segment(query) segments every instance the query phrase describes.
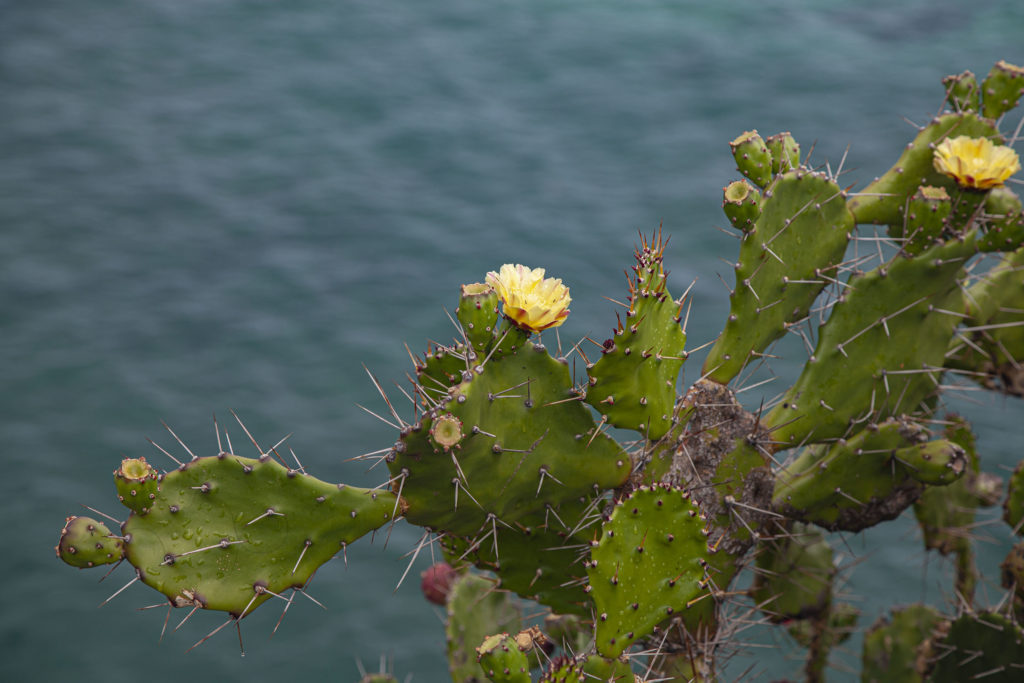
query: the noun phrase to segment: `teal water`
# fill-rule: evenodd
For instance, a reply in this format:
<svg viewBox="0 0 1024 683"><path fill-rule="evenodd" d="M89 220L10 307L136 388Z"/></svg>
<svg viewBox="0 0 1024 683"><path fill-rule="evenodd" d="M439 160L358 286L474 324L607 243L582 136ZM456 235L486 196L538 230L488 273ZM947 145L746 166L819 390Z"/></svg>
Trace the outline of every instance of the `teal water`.
<svg viewBox="0 0 1024 683"><path fill-rule="evenodd" d="M0 2L0 151L0 344L5 390L0 398L0 435L8 470L0 484L9 531L0 626L0 676L10 681L149 680L356 680L358 659L373 670L382 655L417 683L445 681L441 616L421 599L414 579L394 590L418 530L397 525L388 543L362 541L319 573L310 591L330 609L297 603L269 642L279 611L269 606L245 621L245 659L228 629L187 655L182 652L222 620L203 613L157 643L166 610L134 611L160 597L136 585L99 611L96 606L131 577L124 566L99 586L97 572L76 572L53 559L60 522L84 503L120 516L109 474L125 454L168 464L144 439L175 446L159 422L164 419L197 451L213 453L212 415L236 410L262 442L286 436L308 470L324 479L376 486L386 475L343 460L391 444L393 431L354 406L379 407L362 363L387 382L402 381L409 365L403 342L415 350L453 335L442 308L452 308L458 287L509 261L544 266L572 287L573 315L561 330L563 340L601 332L615 324L609 297L620 298L636 235L662 226L673 235L667 259L676 293L697 277L689 333L694 347L714 338L724 318L729 265L737 245L720 231L720 188L736 177L726 143L745 129L788 130L833 168L849 145L845 179L861 185L887 168L914 131L901 117L923 122L941 106L940 77L969 68L983 74L997 58L1024 64L1024 5L1014 0L880 2L481 2L442 0L426 3L112 0ZM849 591L862 596L863 626L892 604L923 599L948 605L951 589L934 558L921 588L923 554L911 520L835 542L851 569ZM979 426L987 469L1017 462L1024 437L1023 404L974 393L953 403ZM729 674L762 681L798 673L797 651L774 633L753 630ZM993 526L979 552L990 579L1010 543L1005 528ZM796 347L774 370L789 377L802 357ZM853 664L859 644L837 659ZM835 681L855 678L837 668Z"/></svg>

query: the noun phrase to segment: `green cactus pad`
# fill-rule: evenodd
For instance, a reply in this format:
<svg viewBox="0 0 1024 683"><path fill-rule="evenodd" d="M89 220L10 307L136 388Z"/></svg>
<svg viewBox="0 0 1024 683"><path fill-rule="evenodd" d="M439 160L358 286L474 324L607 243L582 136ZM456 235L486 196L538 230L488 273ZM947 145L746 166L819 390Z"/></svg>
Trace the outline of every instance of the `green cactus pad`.
<svg viewBox="0 0 1024 683"><path fill-rule="evenodd" d="M518 632L521 627L521 614L507 592L497 590L493 582L475 574L465 573L454 581L448 598L446 630L449 670L455 683L483 683L486 679L478 663L474 643L481 643L488 635L496 632Z"/></svg>
<svg viewBox="0 0 1024 683"><path fill-rule="evenodd" d="M1011 527L1014 533L1024 536L1024 459L1016 467L1009 481L1008 486L1007 496L1003 504L1004 513L1003 518Z"/></svg>
<svg viewBox="0 0 1024 683"><path fill-rule="evenodd" d="M955 180L935 170L933 164L934 146L946 138L959 136L986 137L997 143L1002 143L1002 139L992 123L980 118L973 112L966 112L946 114L936 118L917 135L913 142L909 143L891 169L871 183L849 201L849 207L859 223L870 223L897 226L903 226L905 219L905 208L909 200L921 186L943 187L956 200L962 193Z"/></svg>
<svg viewBox="0 0 1024 683"><path fill-rule="evenodd" d="M699 509L682 490L666 486L640 487L617 504L601 531L601 537L592 550L588 571L592 596L597 616L596 644L599 654L615 659L636 641L652 633L659 623L687 609L701 597L708 595L706 568L708 556L706 522Z"/></svg>
<svg viewBox="0 0 1024 683"><path fill-rule="evenodd" d="M976 572L973 565L973 551L971 543L971 529L974 523L976 508L990 503L987 488L991 479L980 473L979 457L976 451L974 435L965 420L953 414L947 418L950 422L945 431L946 438L954 442L964 449L967 460L964 476L945 487L927 487L914 504L914 510L926 548L938 551L942 555L956 554L957 574L957 592L969 602L974 591Z"/></svg>
<svg viewBox="0 0 1024 683"><path fill-rule="evenodd" d="M600 360L586 367L590 378L585 400L606 416L613 426L642 431L651 442L661 438L672 427L672 412L676 397L676 382L686 356L685 347L686 336L680 327L681 303L673 300L666 289L666 273L663 268L664 243L659 235L649 243L645 240L635 254L637 262L630 283L629 307L624 323L620 318L612 339L605 342Z"/></svg>
<svg viewBox="0 0 1024 683"><path fill-rule="evenodd" d="M765 141L771 155L772 174L776 175L793 170L797 170L800 166L800 147L790 132L783 132L768 137Z"/></svg>
<svg viewBox="0 0 1024 683"><path fill-rule="evenodd" d="M613 440L599 431L589 410L576 399L567 365L551 357L543 346L528 344L525 349L475 365L416 425L405 429L387 462L394 478L393 489L409 504L404 516L412 523L472 538L490 531L494 523L510 524L553 506L622 484L630 473L630 459ZM433 427L438 419L460 421L463 438L446 450L436 442Z"/></svg>
<svg viewBox="0 0 1024 683"><path fill-rule="evenodd" d="M1024 91L1024 68L1000 60L995 64L982 84L982 100L984 116L991 119L998 118L1015 107L1021 95Z"/></svg>
<svg viewBox="0 0 1024 683"><path fill-rule="evenodd" d="M776 508L797 519L809 521L829 529L857 531L898 515L916 499L922 486L912 475L912 471L903 462L908 453L925 442L927 435L919 426L909 422L891 419L878 425L870 425L849 439L829 445L807 447L795 460L785 466L777 475L773 502Z"/></svg>
<svg viewBox="0 0 1024 683"><path fill-rule="evenodd" d="M916 446L900 449L894 455L910 476L922 483L937 486L945 486L958 480L964 472L966 461L965 450L955 443L943 438Z"/></svg>
<svg viewBox="0 0 1024 683"><path fill-rule="evenodd" d="M773 162L771 153L765 142L756 130L744 132L729 144L739 171L757 185L764 188L771 181Z"/></svg>
<svg viewBox="0 0 1024 683"><path fill-rule="evenodd" d="M1024 630L1010 618L996 613L985 612L976 614L964 614L950 624L948 632L936 645L944 655L936 662L928 680L934 683L960 683L978 680L1006 683L1015 683L1024 679Z"/></svg>
<svg viewBox="0 0 1024 683"><path fill-rule="evenodd" d="M1020 361L1024 356L1024 247L1004 256L1001 262L967 290L965 298L969 315L963 333L967 340L956 339L948 352L946 362L947 367L968 371L968 376L988 388L1014 396L1024 397L1024 373Z"/></svg>
<svg viewBox="0 0 1024 683"><path fill-rule="evenodd" d="M760 214L761 193L743 179L731 183L723 189L723 210L733 227L747 232L755 227L755 222Z"/></svg>
<svg viewBox="0 0 1024 683"><path fill-rule="evenodd" d="M785 624L787 632L801 647L810 648L818 637L824 636L827 642L825 644L828 649L847 640L854 634L856 625L860 615L860 610L848 603L840 603L834 605L829 609L827 623L824 627L825 632L821 633L821 626L817 619L806 619L796 620Z"/></svg>
<svg viewBox="0 0 1024 683"><path fill-rule="evenodd" d="M585 574L580 548L587 545L583 530L571 535L574 529L587 527L583 512L594 507L584 503L571 502L546 510L535 518L527 518L508 527L500 524L493 525L490 536L476 540L448 534L441 541L448 557L457 562L469 562L479 568L494 572L500 578L500 587L549 607L558 614L590 615L591 604L581 582Z"/></svg>
<svg viewBox="0 0 1024 683"><path fill-rule="evenodd" d="M801 374L764 421L781 444L822 441L845 437L854 424L917 411L921 402L935 394L937 382L953 332L960 320L964 304L958 284L963 259L975 252L972 238L937 246L912 259L898 254L893 260L869 272L853 278L825 324L819 328L818 344Z"/></svg>
<svg viewBox="0 0 1024 683"><path fill-rule="evenodd" d="M418 381L424 397L433 397L444 396L450 387L459 383L473 363L473 353L462 344L455 343L449 347L434 345L428 350L422 360L416 359L415 369Z"/></svg>
<svg viewBox="0 0 1024 683"><path fill-rule="evenodd" d="M584 683L586 676L583 670L583 663L572 657L566 656L561 656L553 659L541 676L538 683Z"/></svg>
<svg viewBox="0 0 1024 683"><path fill-rule="evenodd" d="M121 539L114 536L106 525L92 518L83 516L68 516L65 521L56 550L57 557L69 565L80 568L86 568L119 562L123 557L123 548Z"/></svg>
<svg viewBox="0 0 1024 683"><path fill-rule="evenodd" d="M525 653L519 646L516 639L506 633L502 633L488 636L476 650L478 663L485 676L493 683L531 683L530 662Z"/></svg>
<svg viewBox="0 0 1024 683"><path fill-rule="evenodd" d="M556 658L552 661L540 679L539 683L633 683L636 679L628 662L621 658L613 659L607 659L596 654L579 656L574 658L565 656Z"/></svg>
<svg viewBox="0 0 1024 683"><path fill-rule="evenodd" d="M906 226L892 226L890 232L892 236L905 239L903 248L908 254L917 255L936 243L946 226L946 220L952 209L952 204L949 196L945 189L940 187L921 186L911 199L906 215Z"/></svg>
<svg viewBox="0 0 1024 683"><path fill-rule="evenodd" d="M771 622L781 622L793 619L805 619L826 612L831 602L832 583L835 573L832 550L820 531L801 524L795 524L786 534L760 542L755 563L754 580L750 590L751 596Z"/></svg>
<svg viewBox="0 0 1024 683"><path fill-rule="evenodd" d="M634 676L631 666L623 658L609 659L593 654L582 658L584 680L591 681L595 683L634 683Z"/></svg>
<svg viewBox="0 0 1024 683"><path fill-rule="evenodd" d="M123 526L125 557L136 567L142 581L167 596L174 605L228 611L239 619L276 594L304 586L314 572L347 544L390 521L397 510L397 497L389 492L329 484L281 465L267 456L257 460L228 454L195 459L162 477L160 493L147 515L131 515Z"/></svg>
<svg viewBox="0 0 1024 683"><path fill-rule="evenodd" d="M159 474L156 469L146 462L144 456L136 459L124 459L118 469L114 472L115 484L119 500L127 507L138 514L145 514L153 504L160 489L159 480Z"/></svg>
<svg viewBox="0 0 1024 683"><path fill-rule="evenodd" d="M1000 251L1007 252L1017 249L1024 243L1024 214L1020 197L1005 185L991 189L985 197L984 216L985 233L978 240L979 250L986 252Z"/></svg>
<svg viewBox="0 0 1024 683"><path fill-rule="evenodd" d="M929 658L933 651L932 638L935 631L945 621L937 611L927 605L913 605L902 609L894 610L889 618L882 617L866 633L863 645L861 682L866 683L919 683L924 680Z"/></svg>
<svg viewBox="0 0 1024 683"><path fill-rule="evenodd" d="M765 193L754 229L744 234L736 271L736 288L730 296L730 314L723 331L704 362L703 374L725 385L758 353L784 334L789 324L805 317L811 305L828 282L819 275L832 276L846 249L854 223L841 190L835 183L823 175L800 170L788 172L776 177Z"/></svg>
<svg viewBox="0 0 1024 683"><path fill-rule="evenodd" d="M1024 617L1024 542L1020 542L1012 547L1000 565L1001 586L1011 592L1012 602L1017 623Z"/></svg>
<svg viewBox="0 0 1024 683"><path fill-rule="evenodd" d="M979 86L975 75L969 70L957 75L950 75L944 78L942 82L946 89L947 101L955 111L977 111L979 107Z"/></svg>
<svg viewBox="0 0 1024 683"><path fill-rule="evenodd" d="M484 354L492 343L499 319L498 312L499 296L490 285L484 283L462 284L460 300L457 310L457 317L468 342L477 354Z"/></svg>

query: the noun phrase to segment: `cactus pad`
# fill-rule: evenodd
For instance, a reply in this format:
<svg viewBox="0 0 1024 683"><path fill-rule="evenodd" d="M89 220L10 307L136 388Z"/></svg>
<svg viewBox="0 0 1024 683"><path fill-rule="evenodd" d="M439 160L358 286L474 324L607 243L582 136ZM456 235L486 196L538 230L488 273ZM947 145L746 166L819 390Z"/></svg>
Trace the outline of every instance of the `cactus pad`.
<svg viewBox="0 0 1024 683"><path fill-rule="evenodd" d="M977 614L964 614L950 624L948 632L936 645L946 655L938 659L928 680L937 683L961 683L965 681L981 680L1011 683L1024 679L1024 630L1009 618L998 613L986 612Z"/></svg>
<svg viewBox="0 0 1024 683"><path fill-rule="evenodd" d="M811 446L779 472L773 496L775 506L795 518L813 522L831 530L857 531L898 515L916 500L922 489L922 476L928 484L938 481L940 472L952 479L964 472L966 459L963 449L945 440L927 442L927 434L918 426L908 421L891 419L878 425L871 425L847 440L841 440L830 446ZM928 460L933 452L941 452L942 459Z"/></svg>
<svg viewBox="0 0 1024 683"><path fill-rule="evenodd" d="M515 638L506 633L502 633L486 637L480 646L476 648L478 664L491 683L531 683L530 664L525 652ZM532 649L532 640L528 646Z"/></svg>
<svg viewBox="0 0 1024 683"><path fill-rule="evenodd" d="M485 680L477 659L474 643L480 643L496 630L507 632L518 632L521 627L521 615L508 593L496 590L494 582L474 574L465 573L455 580L448 598L446 632L449 667L453 680L462 683L479 683Z"/></svg>
<svg viewBox="0 0 1024 683"><path fill-rule="evenodd" d="M266 600L291 588L302 588L317 569L349 543L390 521L399 503L393 493L329 484L281 465L266 455L258 460L223 453L214 457L196 458L162 477L160 493L147 515L132 514L123 526L125 557L135 566L142 581L167 596L177 606L187 605L226 611L240 619Z"/></svg>
<svg viewBox="0 0 1024 683"><path fill-rule="evenodd" d="M766 190L760 204L760 214L755 221L754 228L744 233L736 273L736 287L730 296L730 313L723 331L705 361L703 372L711 379L723 384L729 382L752 358L785 333L787 325L806 316L811 305L828 282L819 275L832 276L844 253L855 223L840 188L824 175L798 170L779 174Z"/></svg>
<svg viewBox="0 0 1024 683"><path fill-rule="evenodd" d="M80 568L86 568L119 562L123 557L123 548L121 539L113 535L105 524L89 517L79 516L71 516L66 519L59 542L55 549L58 558L70 565Z"/></svg>
<svg viewBox="0 0 1024 683"><path fill-rule="evenodd" d="M822 441L846 436L856 423L916 412L921 402L936 393L936 380L944 363L948 344L959 321L963 303L957 280L963 258L973 253L973 243L970 239L937 246L915 258L896 256L893 260L849 281L849 286L820 330L817 346L798 379L764 420L782 444Z"/></svg>
<svg viewBox="0 0 1024 683"><path fill-rule="evenodd" d="M605 342L600 360L587 367L590 380L585 400L606 416L613 426L643 431L651 442L661 438L672 427L672 411L676 396L676 382L686 355L684 350L686 337L680 326L680 311L682 304L672 299L666 288L666 274L662 266L665 244L659 236L648 244L646 240L636 252L637 264L630 282L629 306L624 322L620 319L612 339Z"/></svg>
<svg viewBox="0 0 1024 683"><path fill-rule="evenodd" d="M890 618L882 618L871 627L865 636L863 647L861 680L865 683L920 683L924 678L933 651L932 640L935 629L946 622L933 608L923 605L913 605L893 612Z"/></svg>
<svg viewBox="0 0 1024 683"><path fill-rule="evenodd" d="M833 553L822 533L811 527L795 524L786 534L761 542L756 559L756 567L750 595L772 622L779 622L794 619L805 619L826 612L831 602L832 583L835 572L832 559Z"/></svg>
<svg viewBox="0 0 1024 683"><path fill-rule="evenodd" d="M998 118L1015 107L1021 95L1024 91L1024 68L1000 60L995 64L982 84L983 113L987 118L994 119Z"/></svg>
<svg viewBox="0 0 1024 683"><path fill-rule="evenodd" d="M441 397L418 423L403 430L388 463L394 478L393 487L409 505L404 516L412 523L473 538L490 530L495 522L510 524L547 508L622 484L630 472L629 458L613 440L599 432L590 411L574 397L568 366L550 356L542 345L530 345L477 364ZM439 422L447 423L443 430L434 429ZM456 438L455 421L461 438Z"/></svg>
<svg viewBox="0 0 1024 683"><path fill-rule="evenodd" d="M591 553L588 572L598 620L596 634L598 652L606 657L616 658L636 641L650 634L659 623L685 610L708 593L707 560L708 556L706 522L699 509L682 490L665 485L639 488L616 505Z"/></svg>

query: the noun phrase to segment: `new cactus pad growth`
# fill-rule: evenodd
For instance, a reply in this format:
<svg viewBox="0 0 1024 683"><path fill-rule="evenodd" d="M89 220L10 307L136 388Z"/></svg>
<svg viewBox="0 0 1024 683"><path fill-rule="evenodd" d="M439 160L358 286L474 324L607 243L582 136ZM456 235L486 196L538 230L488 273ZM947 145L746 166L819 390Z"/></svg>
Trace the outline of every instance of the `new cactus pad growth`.
<svg viewBox="0 0 1024 683"><path fill-rule="evenodd" d="M556 328L571 329L569 284L539 268L499 262L481 265L479 280L459 288L450 343L430 342L414 361L406 411L391 400L371 373L396 431L390 446L362 457L386 461L388 477L373 489L326 483L284 463L274 447L248 459L218 445L216 454L189 459L164 472L142 457L125 459L114 473L115 495L128 509L126 521L67 517L56 550L58 558L79 569L128 561L135 582L157 589L170 607L227 611L231 617L205 639L291 591L304 592L315 571L359 538L400 519L425 529L412 561L428 545L445 557L420 576L425 598L444 608L449 669L454 683L714 682L751 621L785 629L807 652L803 675L810 682L826 680L832 651L855 630L859 611L836 595L851 544L826 532L861 532L913 509L925 548L952 558L955 572L948 605L897 608L864 633L861 666L863 681L1015 681L1024 678L1024 549L1011 545L1001 567L1002 600L975 565L974 542L983 507L1003 504L1002 540L1024 534L1024 464L1000 477L986 470L988 443L965 420L946 411L943 393L959 381L1000 392L1017 406L1024 393L1024 220L1017 188L1019 131L1004 126L1024 87L1024 69L999 61L982 83L969 71L947 77L935 97L950 107L920 129L890 168L858 191L827 164L813 166L792 134L741 133L729 145L741 179L723 182L722 214L740 241L726 320L691 385L680 385L688 350L686 324L693 298L670 294L669 241L660 231L640 237L626 286L610 335L588 334L564 353ZM800 338L808 355L794 377L778 377L776 398L744 403L751 378L772 364L776 342L788 334ZM395 680L383 667L362 680Z"/></svg>

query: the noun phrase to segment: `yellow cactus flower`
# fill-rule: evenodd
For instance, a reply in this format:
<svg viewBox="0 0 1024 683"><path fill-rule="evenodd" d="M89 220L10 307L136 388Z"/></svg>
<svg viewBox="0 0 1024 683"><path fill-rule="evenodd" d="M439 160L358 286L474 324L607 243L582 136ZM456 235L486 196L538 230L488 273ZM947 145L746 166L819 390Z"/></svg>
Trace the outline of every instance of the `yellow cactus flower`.
<svg viewBox="0 0 1024 683"><path fill-rule="evenodd" d="M531 269L520 264L504 264L498 272L490 271L486 277L486 282L496 290L503 304L503 314L521 328L534 332L538 332L561 325L569 314L568 306L571 300L568 288L563 285L561 279L545 278L545 270L541 268Z"/></svg>
<svg viewBox="0 0 1024 683"><path fill-rule="evenodd" d="M947 138L936 147L933 162L936 170L955 179L960 186L971 188L985 190L1000 186L1012 175L1021 169L1019 157L1012 148L1002 145L995 145L986 138L972 138L965 135L954 138Z"/></svg>

